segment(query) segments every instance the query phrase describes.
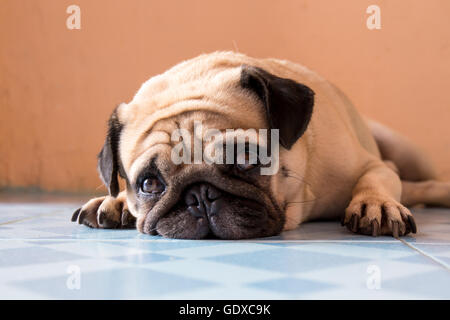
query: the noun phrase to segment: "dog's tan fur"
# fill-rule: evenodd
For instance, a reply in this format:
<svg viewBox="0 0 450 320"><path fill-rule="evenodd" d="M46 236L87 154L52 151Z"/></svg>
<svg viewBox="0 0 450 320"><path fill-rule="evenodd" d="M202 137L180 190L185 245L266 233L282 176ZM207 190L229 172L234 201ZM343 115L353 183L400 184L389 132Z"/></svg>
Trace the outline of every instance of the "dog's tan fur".
<svg viewBox="0 0 450 320"><path fill-rule="evenodd" d="M450 206L450 184L443 182L435 182L436 175L432 167L421 152L404 138L375 122L367 121L360 116L347 97L333 85L305 67L286 61L274 59L256 59L232 52L216 52L188 60L145 82L130 103L120 105L117 110L118 118L124 126L120 142L120 158L129 181L135 181L137 173L155 152L161 157L159 161L169 161L170 135L178 126L192 130L192 122L199 119L207 127L222 129L229 128L268 128L267 120L260 103L254 96L238 86L243 65L255 66L279 77L291 79L312 89L316 93L313 115L306 131L290 150L280 148L280 172L270 177L270 188L279 207L284 208L285 218L284 230L296 228L300 223L310 220L343 218L343 222L352 230L364 233L402 235L411 231L411 213L404 205L423 203ZM80 210L93 212L92 226L98 227L97 214L103 212L115 220L120 219L120 210L129 210L137 219L138 230L142 230L147 209L137 208L133 193L124 189L117 198L108 197L91 200ZM168 165L167 170L179 170ZM184 173L194 169L186 167Z"/></svg>

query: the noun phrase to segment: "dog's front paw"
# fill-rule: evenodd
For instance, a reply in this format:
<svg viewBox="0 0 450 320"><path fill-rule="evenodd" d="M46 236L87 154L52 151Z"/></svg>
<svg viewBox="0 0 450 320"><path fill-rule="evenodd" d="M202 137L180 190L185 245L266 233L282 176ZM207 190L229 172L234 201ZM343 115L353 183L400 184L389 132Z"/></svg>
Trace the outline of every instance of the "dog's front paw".
<svg viewBox="0 0 450 320"><path fill-rule="evenodd" d="M345 225L350 230L356 233L366 234L375 236L382 235L391 235L395 237L406 235L411 232L416 234L417 230L414 219L410 211L400 203L389 197L374 195L361 195L353 198L350 204L345 211L345 214L342 220L342 225Z"/></svg>
<svg viewBox="0 0 450 320"><path fill-rule="evenodd" d="M135 218L129 211L126 204L126 200L115 198L110 196L101 197L92 199L74 212L71 219L73 222L78 221L78 223L94 228L106 228L110 229L119 228L135 228Z"/></svg>

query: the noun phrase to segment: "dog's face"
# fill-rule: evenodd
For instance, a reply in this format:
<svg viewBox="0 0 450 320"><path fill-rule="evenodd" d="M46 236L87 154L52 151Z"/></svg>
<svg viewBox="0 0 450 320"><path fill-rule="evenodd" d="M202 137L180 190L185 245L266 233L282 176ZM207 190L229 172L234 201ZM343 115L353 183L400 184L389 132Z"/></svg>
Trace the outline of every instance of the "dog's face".
<svg viewBox="0 0 450 320"><path fill-rule="evenodd" d="M305 131L311 116L313 104L313 92L307 87L288 79L279 78L259 68L247 66L214 67L205 63L202 74L198 69L176 67L163 75L152 79L142 87L131 103L120 105L114 112L110 119L108 136L99 157L99 173L113 196L119 192L118 174L126 181L128 206L137 219L137 230L149 234L158 234L166 237L198 239L208 237L216 237L224 239L237 239L269 236L277 234L282 230L286 219L284 198L280 187L286 175L284 159L288 151ZM248 129L279 129L280 154L271 158L271 163L260 163L258 153L252 155L253 150L263 150L272 157L273 136L249 141ZM228 133L218 144L217 135L198 144L204 136L199 137L199 123L203 132L210 130L217 133ZM205 161L208 147L222 145L223 153L211 152L220 161ZM270 174L262 174L261 169L275 166L284 167ZM182 155L185 161L175 161L174 156ZM232 160L226 158L230 149Z"/></svg>

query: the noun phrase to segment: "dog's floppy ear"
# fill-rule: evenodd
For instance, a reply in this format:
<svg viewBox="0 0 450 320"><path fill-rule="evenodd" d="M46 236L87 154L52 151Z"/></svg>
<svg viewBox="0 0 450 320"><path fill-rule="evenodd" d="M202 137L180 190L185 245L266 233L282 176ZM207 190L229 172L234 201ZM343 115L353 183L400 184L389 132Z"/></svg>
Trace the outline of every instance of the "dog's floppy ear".
<svg viewBox="0 0 450 320"><path fill-rule="evenodd" d="M308 87L292 80L275 76L260 68L246 65L242 66L240 82L241 86L254 92L262 101L265 107L271 129L279 129L280 145L289 150L305 131L311 118L314 102L314 92Z"/></svg>
<svg viewBox="0 0 450 320"><path fill-rule="evenodd" d="M108 122L108 131L104 145L98 156L98 163L97 168L101 178L108 190L110 195L115 197L119 192L119 186L118 177L120 161L119 156L119 146L120 134L123 127L118 118L117 109L121 106L119 105L112 113Z"/></svg>

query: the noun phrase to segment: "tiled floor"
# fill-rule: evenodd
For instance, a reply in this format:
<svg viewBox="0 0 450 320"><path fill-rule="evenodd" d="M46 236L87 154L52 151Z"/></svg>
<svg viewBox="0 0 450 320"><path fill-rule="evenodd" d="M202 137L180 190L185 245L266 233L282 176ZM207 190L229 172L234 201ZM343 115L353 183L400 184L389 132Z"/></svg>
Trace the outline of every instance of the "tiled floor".
<svg viewBox="0 0 450 320"><path fill-rule="evenodd" d="M0 299L24 298L91 299L336 299L401 299L416 298L435 299L450 299L450 210L436 209L420 209L414 210L420 233L398 240L388 237L375 238L351 234L337 222L320 222L305 224L295 231L285 232L281 236L248 241L226 241L208 240L202 241L172 240L143 235L133 230L94 230L68 221L77 204L51 203L0 203Z"/></svg>

